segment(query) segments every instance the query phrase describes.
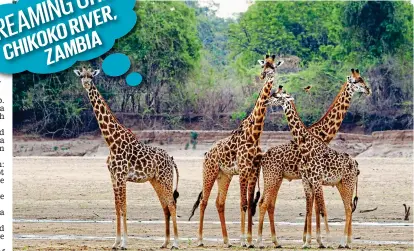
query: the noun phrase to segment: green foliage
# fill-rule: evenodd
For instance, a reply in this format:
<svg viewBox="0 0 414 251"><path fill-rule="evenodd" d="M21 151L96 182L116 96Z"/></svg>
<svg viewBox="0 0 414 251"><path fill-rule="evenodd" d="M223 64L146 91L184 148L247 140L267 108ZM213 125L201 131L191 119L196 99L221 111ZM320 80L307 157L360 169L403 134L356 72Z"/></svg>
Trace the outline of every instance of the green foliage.
<svg viewBox="0 0 414 251"><path fill-rule="evenodd" d="M288 92L293 94L300 115L307 126L314 123L324 114L345 80L351 68L359 68L362 76L373 91L370 98L355 97L344 121L345 128L364 127L366 131L413 128L413 96L413 6L409 2L399 1L319 2L257 1L235 19L223 19L216 16L216 6L213 2L204 8L194 1L176 2L138 1L135 9L138 17L137 24L129 34L117 41L113 49L107 53L122 52L130 56L132 63L131 71L139 71L143 76L143 83L138 87L130 87L125 84L125 76L110 78L102 74L94 81L111 108L123 123L139 128L186 129L186 123L197 123L190 128L205 129L232 129L252 111L263 83L257 79L260 69L256 62L266 54L275 54L285 59L285 64L278 70L279 74L274 86L282 84ZM36 75L26 72L14 76L13 97L14 127L23 131L47 136L70 137L99 129L84 89L70 69L56 74ZM287 129L285 117L280 113L275 113L266 120L266 130L276 130ZM100 68L101 58L89 62L88 67ZM293 58L300 62L300 66L290 66L288 60ZM302 88L312 85L310 94L305 93ZM191 138L185 149L196 141Z"/></svg>
<svg viewBox="0 0 414 251"><path fill-rule="evenodd" d="M257 59L270 52L280 55L294 55L299 57L306 63L321 56L320 49L323 45L326 52L328 46L336 46L339 38L331 33L339 30L339 20L334 18L338 15L338 10L342 4L338 2L264 2L260 1L250 7L248 11L241 16L237 23L231 25L229 32L232 55L235 56L246 65L252 65Z"/></svg>
<svg viewBox="0 0 414 251"><path fill-rule="evenodd" d="M182 2L162 2L144 1L137 4L136 11L138 18L135 28L125 37L121 38L114 50L128 54L133 60L133 69L141 73L143 77L141 89L146 92L145 97L145 104L157 113L161 112L163 100L161 96L162 90L164 88L174 91L175 84L183 82L186 78L191 70L197 65L200 54L201 45L197 34L195 12Z"/></svg>

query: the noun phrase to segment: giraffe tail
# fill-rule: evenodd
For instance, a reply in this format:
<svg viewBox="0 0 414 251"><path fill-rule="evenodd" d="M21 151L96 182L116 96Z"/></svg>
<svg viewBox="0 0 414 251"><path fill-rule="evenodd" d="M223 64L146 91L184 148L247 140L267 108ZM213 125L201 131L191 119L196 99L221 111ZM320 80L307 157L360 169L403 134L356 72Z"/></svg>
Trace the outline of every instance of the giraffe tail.
<svg viewBox="0 0 414 251"><path fill-rule="evenodd" d="M256 194L255 198L251 207L252 215L253 216L254 216L257 210L256 210L258 202L259 202L260 198L260 191L259 178L257 182L258 190L256 193Z"/></svg>
<svg viewBox="0 0 414 251"><path fill-rule="evenodd" d="M260 180L261 160L263 156L263 154L261 153L256 156L255 164L256 168L260 169L259 170L258 173L257 182L257 186L258 190L256 193L255 199L254 200L251 206L252 217L253 216L254 216L256 212L257 205L260 199Z"/></svg>
<svg viewBox="0 0 414 251"><path fill-rule="evenodd" d="M199 194L198 198L194 205L193 206L191 213L191 214L188 220L190 221L191 219L194 215L196 209L198 208L201 201L203 197L203 193L202 190Z"/></svg>
<svg viewBox="0 0 414 251"><path fill-rule="evenodd" d="M358 185L358 175L361 173L359 172L361 171L357 170L356 186L356 193L354 199L353 198L352 213L356 210L356 209L358 201L357 191Z"/></svg>
<svg viewBox="0 0 414 251"><path fill-rule="evenodd" d="M178 168L174 161L173 162L173 163L176 173L176 187L174 191L173 196L175 203L177 203L177 200L179 196L178 188L179 176ZM173 158L171 159L173 160Z"/></svg>

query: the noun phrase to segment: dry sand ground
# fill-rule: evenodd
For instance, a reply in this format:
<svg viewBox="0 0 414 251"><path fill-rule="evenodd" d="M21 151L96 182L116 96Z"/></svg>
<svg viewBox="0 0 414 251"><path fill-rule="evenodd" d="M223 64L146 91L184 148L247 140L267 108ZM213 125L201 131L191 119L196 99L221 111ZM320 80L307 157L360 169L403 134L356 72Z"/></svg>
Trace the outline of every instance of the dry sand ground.
<svg viewBox="0 0 414 251"><path fill-rule="evenodd" d="M14 159L14 250L109 250L113 243L115 234L113 196L109 174L105 165L105 158L67 157L20 157ZM403 221L404 213L403 203L413 205L413 160L409 158L358 158L361 173L359 180L358 195L360 199L357 210L354 214L354 248L362 250L412 250L413 242L413 221ZM221 247L221 232L215 205L216 188L214 188L206 211L205 228L206 248L196 248L198 210L191 222L187 222L190 210L202 187L202 159L198 157L185 157L181 154L175 157L180 174L178 209L181 249L208 250L216 250ZM163 214L157 198L149 183L141 184L129 183L127 187L129 231L129 250L157 250L162 243L164 232ZM292 250L300 249L305 205L301 181L284 181L279 194L276 209L276 216L278 236L284 248ZM342 202L336 188L326 187L325 190L329 219L336 221L331 223L331 245L337 246L342 235L344 214ZM239 204L238 177L234 177L227 197L226 213L229 235L236 247L229 249L242 250L238 246L239 228ZM268 251L271 247L269 223L264 225L264 235ZM390 226L379 225L369 226L366 222L396 223ZM377 207L376 211L361 214L359 210L371 209ZM34 219L39 220L52 220L52 222L27 222ZM63 220L88 220L91 222L67 222ZM253 235L257 237L257 224L255 224ZM298 223L291 225L282 222ZM315 239L312 246L317 247Z"/></svg>

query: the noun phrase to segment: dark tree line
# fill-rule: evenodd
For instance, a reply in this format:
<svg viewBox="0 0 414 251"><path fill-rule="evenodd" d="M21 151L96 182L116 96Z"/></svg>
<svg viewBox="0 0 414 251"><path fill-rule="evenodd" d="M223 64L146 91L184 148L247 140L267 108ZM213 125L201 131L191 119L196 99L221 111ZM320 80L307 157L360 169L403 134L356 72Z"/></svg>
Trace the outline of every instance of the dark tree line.
<svg viewBox="0 0 414 251"><path fill-rule="evenodd" d="M117 41L113 49L101 58L77 64L73 67L100 67L103 57L118 51L129 55L132 63L131 71L139 71L144 78L140 87L130 87L125 84L125 77L110 78L102 74L94 81L113 110L127 126L139 129L231 129L251 111L261 85L257 78L260 69L256 63L264 54L274 53L286 60L285 67L281 69L278 80L289 92L294 93L299 112L306 123L310 124L321 117L345 80L350 68L359 68L374 93L368 98L356 97L344 122L344 128L361 128L365 131L412 128L413 68L413 6L408 2L381 1L335 2L256 2L247 11L232 19L217 18L213 2L210 6L200 6L195 2L137 2L136 11L139 19L134 29L126 36ZM16 131L56 137L72 137L98 128L85 92L72 70L68 70L56 74L36 75L26 72L14 76L14 126ZM283 116L274 116L266 122L266 130L287 129ZM311 95L306 95L301 88L307 85L313 85Z"/></svg>

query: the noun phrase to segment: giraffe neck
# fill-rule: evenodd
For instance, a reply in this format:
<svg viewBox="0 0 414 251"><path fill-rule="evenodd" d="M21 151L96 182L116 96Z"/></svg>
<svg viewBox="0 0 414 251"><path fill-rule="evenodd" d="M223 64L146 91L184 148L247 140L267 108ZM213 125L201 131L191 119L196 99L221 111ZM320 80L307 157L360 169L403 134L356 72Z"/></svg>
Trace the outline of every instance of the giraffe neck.
<svg viewBox="0 0 414 251"><path fill-rule="evenodd" d="M293 101L288 101L290 102L285 102L285 103L282 107L285 113L286 118L295 143L299 145L300 140L303 136L310 137L314 137L308 131L306 127L303 123L299 116Z"/></svg>
<svg viewBox="0 0 414 251"><path fill-rule="evenodd" d="M264 103L269 97L270 96L273 84L273 78L267 81L263 87L255 104L255 106L252 112L249 116L249 120L251 124L248 134L253 142L258 142L260 138L262 131L263 133L264 122L267 106L264 105Z"/></svg>
<svg viewBox="0 0 414 251"><path fill-rule="evenodd" d="M113 144L116 137L114 137L115 133L119 135L119 131L126 128L121 124L119 122L114 115L107 104L102 96L94 84L91 84L91 88L88 91L88 96L92 105L94 113L98 122L101 132L108 146L112 148L116 144Z"/></svg>
<svg viewBox="0 0 414 251"><path fill-rule="evenodd" d="M321 119L309 127L308 130L314 135L326 143L328 143L334 138L340 127L345 117L345 115L350 106L350 102L352 97L354 93L351 89L348 83L345 83L325 114Z"/></svg>

